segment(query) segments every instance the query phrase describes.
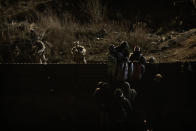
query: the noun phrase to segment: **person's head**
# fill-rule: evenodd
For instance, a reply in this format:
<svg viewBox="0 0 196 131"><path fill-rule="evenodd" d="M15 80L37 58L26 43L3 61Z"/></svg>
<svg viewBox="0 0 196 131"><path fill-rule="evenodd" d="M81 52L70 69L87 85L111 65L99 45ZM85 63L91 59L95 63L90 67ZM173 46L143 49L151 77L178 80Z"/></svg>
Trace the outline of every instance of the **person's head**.
<svg viewBox="0 0 196 131"><path fill-rule="evenodd" d="M129 49L129 45L127 41L122 41L120 45L120 49L121 51L124 55L125 56L129 56L129 52L130 54Z"/></svg>
<svg viewBox="0 0 196 131"><path fill-rule="evenodd" d="M156 62L155 56L154 58L153 56L149 58L149 63L151 63L151 64Z"/></svg>
<svg viewBox="0 0 196 131"><path fill-rule="evenodd" d="M113 45L110 45L109 50L110 53L114 53L115 51L115 45L111 44Z"/></svg>
<svg viewBox="0 0 196 131"><path fill-rule="evenodd" d="M124 49L129 49L129 45L127 41L122 41L120 45L121 48Z"/></svg>
<svg viewBox="0 0 196 131"><path fill-rule="evenodd" d="M130 97L130 90L131 90L129 82L124 82L121 87L122 90L125 96L128 98Z"/></svg>
<svg viewBox="0 0 196 131"><path fill-rule="evenodd" d="M109 88L109 86L107 82L98 82L97 87L97 88L104 89L102 88L107 89Z"/></svg>
<svg viewBox="0 0 196 131"><path fill-rule="evenodd" d="M97 87L98 88L102 87L104 83L105 82L98 82Z"/></svg>
<svg viewBox="0 0 196 131"><path fill-rule="evenodd" d="M161 82L163 78L164 77L160 74L156 74L154 77L154 81L157 82Z"/></svg>
<svg viewBox="0 0 196 131"><path fill-rule="evenodd" d="M132 52L137 53L141 53L141 50L139 46L135 46L134 49L134 51Z"/></svg>
<svg viewBox="0 0 196 131"><path fill-rule="evenodd" d="M117 99L118 98L123 97L123 93L121 89L119 88L117 88L116 90L115 88L114 95Z"/></svg>
<svg viewBox="0 0 196 131"><path fill-rule="evenodd" d="M74 46L79 46L80 44L80 42L79 41L75 41L74 44Z"/></svg>
<svg viewBox="0 0 196 131"><path fill-rule="evenodd" d="M156 74L155 77L161 79L163 78L161 74Z"/></svg>
<svg viewBox="0 0 196 131"><path fill-rule="evenodd" d="M129 82L124 82L122 85L122 89L125 90L129 90L130 89L130 85Z"/></svg>

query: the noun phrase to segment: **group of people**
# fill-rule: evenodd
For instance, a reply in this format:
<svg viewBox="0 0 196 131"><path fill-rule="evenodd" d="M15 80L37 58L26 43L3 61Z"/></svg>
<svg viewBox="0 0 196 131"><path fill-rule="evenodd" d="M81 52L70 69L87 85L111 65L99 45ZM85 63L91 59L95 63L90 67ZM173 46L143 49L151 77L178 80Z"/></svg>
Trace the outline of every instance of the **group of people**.
<svg viewBox="0 0 196 131"><path fill-rule="evenodd" d="M144 75L145 69L146 60L142 54L139 46L135 46L132 54L131 55L129 50L130 50L128 42L124 41L123 40L119 46L112 45L109 47L108 60L108 78L109 78L108 82L99 82L95 91L94 95L98 104L102 114L99 116L102 116L101 121L102 125L101 126L106 128L108 123L109 123L110 128L119 128L120 130L127 129L131 129L126 127L129 125L134 121L132 121L133 117L133 102L137 94L136 88L135 90L132 85L133 85L132 82L141 80L143 75ZM134 126L130 126L128 127L132 127Z"/></svg>
<svg viewBox="0 0 196 131"><path fill-rule="evenodd" d="M134 80L141 80L143 75L145 71L145 67L146 61L145 57L142 55L141 50L139 46L135 46L134 49L133 53L131 54L129 50L130 50L128 42L124 41L118 46L111 45L109 48L108 61L108 73L110 80L110 81L115 82L122 83L120 82L127 81L131 82Z"/></svg>
<svg viewBox="0 0 196 131"><path fill-rule="evenodd" d="M110 130L116 129L118 130L122 130L127 129L128 125L133 124L132 120L133 118L133 106L132 102L135 98L136 94L137 94L135 90L131 88L130 84L128 82L124 82L122 85L117 88L112 85L111 83L107 82L99 82L97 85L97 87L94 93L95 99L98 106L100 112L99 117L100 115L100 125L101 129Z"/></svg>

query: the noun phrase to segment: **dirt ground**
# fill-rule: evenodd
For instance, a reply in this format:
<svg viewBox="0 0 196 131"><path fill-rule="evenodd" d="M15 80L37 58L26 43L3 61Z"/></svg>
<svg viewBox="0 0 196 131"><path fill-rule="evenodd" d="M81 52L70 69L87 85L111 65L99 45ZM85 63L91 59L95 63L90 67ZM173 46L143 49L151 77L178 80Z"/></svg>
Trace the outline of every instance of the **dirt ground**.
<svg viewBox="0 0 196 131"><path fill-rule="evenodd" d="M160 48L160 50L155 51L157 52L150 53L146 55L147 58L151 56L154 56L156 59L156 61L161 63L168 62L175 62L179 61L183 62L190 61L196 61L196 29L193 29L180 35L172 40L170 40L166 42L161 43L158 48Z"/></svg>

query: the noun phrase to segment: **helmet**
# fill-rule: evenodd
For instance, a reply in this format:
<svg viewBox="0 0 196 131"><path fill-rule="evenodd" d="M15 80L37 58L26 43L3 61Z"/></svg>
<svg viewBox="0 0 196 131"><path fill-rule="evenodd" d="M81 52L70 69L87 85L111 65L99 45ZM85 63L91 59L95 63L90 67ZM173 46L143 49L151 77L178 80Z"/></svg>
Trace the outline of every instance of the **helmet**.
<svg viewBox="0 0 196 131"><path fill-rule="evenodd" d="M123 93L121 89L120 88L116 88L118 89L115 89L114 95L116 95L114 96L118 98L123 96Z"/></svg>
<svg viewBox="0 0 196 131"><path fill-rule="evenodd" d="M122 41L120 45L122 49L123 48L124 48L128 49L129 47L129 45L127 41Z"/></svg>
<svg viewBox="0 0 196 131"><path fill-rule="evenodd" d="M125 96L125 97L130 98L131 97L130 94L130 89L131 91L130 84L128 82L124 82L122 85L122 90Z"/></svg>
<svg viewBox="0 0 196 131"><path fill-rule="evenodd" d="M112 44L109 48L110 53L111 52L114 52L115 48L115 45Z"/></svg>
<svg viewBox="0 0 196 131"><path fill-rule="evenodd" d="M108 87L108 83L106 82L98 82L97 87L97 88L101 88L102 89L103 88L107 88Z"/></svg>
<svg viewBox="0 0 196 131"><path fill-rule="evenodd" d="M134 48L134 52L141 52L141 50L139 46L135 46Z"/></svg>
<svg viewBox="0 0 196 131"><path fill-rule="evenodd" d="M149 58L149 63L155 63L156 61L155 56L154 58L153 56Z"/></svg>
<svg viewBox="0 0 196 131"><path fill-rule="evenodd" d="M122 86L122 88L124 88L126 90L130 88L130 86L129 82L124 82Z"/></svg>
<svg viewBox="0 0 196 131"><path fill-rule="evenodd" d="M128 57L129 55L129 45L127 41L122 41L119 47L119 51L122 52L125 57Z"/></svg>
<svg viewBox="0 0 196 131"><path fill-rule="evenodd" d="M76 46L78 46L80 44L79 41L75 41L74 44Z"/></svg>
<svg viewBox="0 0 196 131"><path fill-rule="evenodd" d="M164 77L160 74L157 74L155 75L153 80L156 82L160 82L163 78Z"/></svg>
<svg viewBox="0 0 196 131"><path fill-rule="evenodd" d="M155 77L159 79L162 79L164 77L160 74L156 74Z"/></svg>

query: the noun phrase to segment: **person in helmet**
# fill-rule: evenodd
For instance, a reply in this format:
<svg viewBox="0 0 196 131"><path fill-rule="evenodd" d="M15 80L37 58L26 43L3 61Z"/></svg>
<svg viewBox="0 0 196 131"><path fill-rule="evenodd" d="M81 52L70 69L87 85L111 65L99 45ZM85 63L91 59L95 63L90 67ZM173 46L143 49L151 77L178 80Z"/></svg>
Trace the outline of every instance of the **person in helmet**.
<svg viewBox="0 0 196 131"><path fill-rule="evenodd" d="M127 41L122 41L120 45L117 47L119 53L120 52L121 52L124 58L128 58L129 56L129 45Z"/></svg>
<svg viewBox="0 0 196 131"><path fill-rule="evenodd" d="M109 83L105 82L98 82L97 87L94 92L94 95L96 99L96 101L98 104L100 109L104 110L104 111L108 110L106 109L109 102L110 100L108 99L112 97L111 96L110 94L112 91L110 86Z"/></svg>
<svg viewBox="0 0 196 131"><path fill-rule="evenodd" d="M146 60L141 52L141 50L139 46L135 46L134 49L133 54L131 55L129 60L133 62L133 61L137 61L144 65L146 64Z"/></svg>
<svg viewBox="0 0 196 131"><path fill-rule="evenodd" d="M133 102L137 94L136 90L132 88L131 87L129 83L130 82L124 82L121 87L122 90L125 97L131 101L129 102Z"/></svg>
<svg viewBox="0 0 196 131"><path fill-rule="evenodd" d="M117 48L116 46L117 54L117 67L116 76L116 80L121 83L122 82L126 81L128 78L128 74L129 58L129 46L127 41L122 41L120 45Z"/></svg>
<svg viewBox="0 0 196 131"><path fill-rule="evenodd" d="M109 113L109 117L111 122L111 130L123 130L127 129L128 125L129 119L132 115L131 115L133 111L132 105L128 99L124 96L123 92L120 88L116 88L114 91L114 96L113 101L111 101L110 105L111 105Z"/></svg>
<svg viewBox="0 0 196 131"><path fill-rule="evenodd" d="M32 44L32 51L34 58L36 62L36 63L45 64L47 63L47 60L45 54L46 47L44 43L42 41L38 40Z"/></svg>
<svg viewBox="0 0 196 131"><path fill-rule="evenodd" d="M108 64L108 71L110 79L111 80L113 81L111 82L119 83L123 82L128 79L128 69L129 53L129 47L128 42L124 41L122 41L119 46L116 46L112 45L109 47Z"/></svg>
<svg viewBox="0 0 196 131"><path fill-rule="evenodd" d="M111 88L109 83L105 82L98 82L97 86L93 94L93 95L95 99L95 101L97 105L97 107L99 111L99 118L100 116L99 120L100 128L103 129L108 129L110 124L109 120L109 116L108 116L110 104L112 100L112 88Z"/></svg>
<svg viewBox="0 0 196 131"><path fill-rule="evenodd" d="M77 63L75 64L86 64L87 63L86 60L85 56L86 54L86 49L84 47L80 45L79 41L74 42L74 44L75 44L71 51L71 52L73 56L73 60Z"/></svg>
<svg viewBox="0 0 196 131"><path fill-rule="evenodd" d="M142 53L141 54L141 50L139 46L135 46L134 49L133 54L130 56L129 61L133 63L137 63L137 65L139 64L139 66L136 67L138 67L142 66L141 67L141 69L140 68L139 71L140 72L140 69L141 71L141 73L139 73L138 72L138 69L136 68L135 69L136 73L137 72L136 74L140 74L140 77L139 78L140 80L145 71L146 60Z"/></svg>
<svg viewBox="0 0 196 131"><path fill-rule="evenodd" d="M162 81L163 77L161 74L157 74L155 75L153 80L155 81L153 82L160 83Z"/></svg>

